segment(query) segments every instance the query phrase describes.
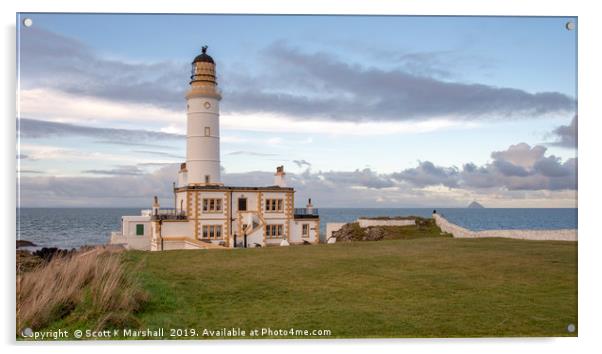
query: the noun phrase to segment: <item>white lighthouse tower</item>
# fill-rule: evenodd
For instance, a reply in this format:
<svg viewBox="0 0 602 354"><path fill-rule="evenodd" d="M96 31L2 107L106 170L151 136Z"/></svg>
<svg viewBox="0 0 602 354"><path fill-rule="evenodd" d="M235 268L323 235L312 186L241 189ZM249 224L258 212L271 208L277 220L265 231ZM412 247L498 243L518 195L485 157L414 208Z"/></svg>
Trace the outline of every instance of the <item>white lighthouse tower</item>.
<svg viewBox="0 0 602 354"><path fill-rule="evenodd" d="M219 106L221 95L217 87L215 63L204 45L201 53L193 59L190 87L186 95L187 107L187 127L186 162L181 163L176 182L173 183L173 208L164 208L168 203L159 204L160 190L153 200L152 209L142 210L139 216L123 216L121 230L111 233L111 244L122 244L126 248L156 251L178 249L197 249L278 246L286 246L296 244L320 243L320 221L318 210L309 202L306 208L295 208L294 188L286 185L284 166L277 166L273 184L258 186L223 185L220 174L220 141Z"/></svg>
<svg viewBox="0 0 602 354"><path fill-rule="evenodd" d="M207 46L203 46L201 54L196 57L192 63L192 68L190 88L186 96L187 104L187 151L185 168L187 184L200 186L217 185L222 185L220 175L220 143L219 120L219 103L221 96L217 87L215 63L212 57L206 54Z"/></svg>

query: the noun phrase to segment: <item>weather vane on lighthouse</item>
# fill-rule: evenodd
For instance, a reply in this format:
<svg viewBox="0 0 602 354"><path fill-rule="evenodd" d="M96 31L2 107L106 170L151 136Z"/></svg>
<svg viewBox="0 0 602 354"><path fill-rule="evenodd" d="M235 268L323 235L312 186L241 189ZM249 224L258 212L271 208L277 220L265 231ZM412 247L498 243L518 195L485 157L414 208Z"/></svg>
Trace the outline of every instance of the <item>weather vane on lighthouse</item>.
<svg viewBox="0 0 602 354"><path fill-rule="evenodd" d="M209 46L205 45L203 46L202 47L202 53L205 54L206 54L206 52L208 48L208 47Z"/></svg>

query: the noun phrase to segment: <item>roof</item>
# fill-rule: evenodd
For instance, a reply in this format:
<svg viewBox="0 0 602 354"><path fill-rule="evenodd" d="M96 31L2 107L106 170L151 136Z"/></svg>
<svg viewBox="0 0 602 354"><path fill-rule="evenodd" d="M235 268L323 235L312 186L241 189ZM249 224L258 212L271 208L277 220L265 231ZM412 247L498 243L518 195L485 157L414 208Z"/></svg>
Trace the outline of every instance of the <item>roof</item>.
<svg viewBox="0 0 602 354"><path fill-rule="evenodd" d="M212 57L207 54L206 53L208 47L207 46L203 46L202 49L202 53L195 57L195 58L192 63L201 62L208 62L214 64L216 64L215 63Z"/></svg>
<svg viewBox="0 0 602 354"><path fill-rule="evenodd" d="M240 190L257 191L261 190L282 191L294 191L293 187L268 186L254 187L227 186L216 185L205 185L201 186L189 186L177 188L180 189L207 190Z"/></svg>

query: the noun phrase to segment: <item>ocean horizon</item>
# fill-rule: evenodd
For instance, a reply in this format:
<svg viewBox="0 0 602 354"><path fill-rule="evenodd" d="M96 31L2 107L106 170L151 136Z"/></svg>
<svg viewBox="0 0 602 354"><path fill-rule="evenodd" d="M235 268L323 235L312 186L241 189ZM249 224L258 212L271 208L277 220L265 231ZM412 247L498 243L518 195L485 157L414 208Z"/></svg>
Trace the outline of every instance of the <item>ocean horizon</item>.
<svg viewBox="0 0 602 354"><path fill-rule="evenodd" d="M370 217L383 216L410 216L431 217L433 209L451 222L468 229L475 231L498 229L553 230L562 229L577 229L578 208L485 208L481 209L471 208L319 208L321 234L325 233L326 224L333 222L351 222L362 216ZM142 208L131 207L127 208L65 207L23 207L17 209L17 239L34 242L38 247L76 248L87 245L96 245L108 243L110 232L120 230L121 217L125 215L139 215Z"/></svg>

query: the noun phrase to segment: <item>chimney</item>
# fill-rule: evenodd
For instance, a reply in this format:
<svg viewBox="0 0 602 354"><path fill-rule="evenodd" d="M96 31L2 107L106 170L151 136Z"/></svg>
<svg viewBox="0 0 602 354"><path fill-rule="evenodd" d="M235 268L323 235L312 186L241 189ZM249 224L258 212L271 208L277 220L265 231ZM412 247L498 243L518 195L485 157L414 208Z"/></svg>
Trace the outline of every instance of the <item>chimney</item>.
<svg viewBox="0 0 602 354"><path fill-rule="evenodd" d="M154 196L154 198L152 208L152 215L156 215L155 216L159 214L160 205L157 196Z"/></svg>
<svg viewBox="0 0 602 354"><path fill-rule="evenodd" d="M180 169L178 172L178 179L177 186L179 187L183 187L187 186L187 172L188 172L186 163L181 163L180 165Z"/></svg>
<svg viewBox="0 0 602 354"><path fill-rule="evenodd" d="M311 198L308 199L308 205L307 203L306 208L307 214L313 214L313 206L311 200Z"/></svg>
<svg viewBox="0 0 602 354"><path fill-rule="evenodd" d="M276 170L274 181L274 185L281 187L286 187L285 174L284 170L284 166L278 166Z"/></svg>

